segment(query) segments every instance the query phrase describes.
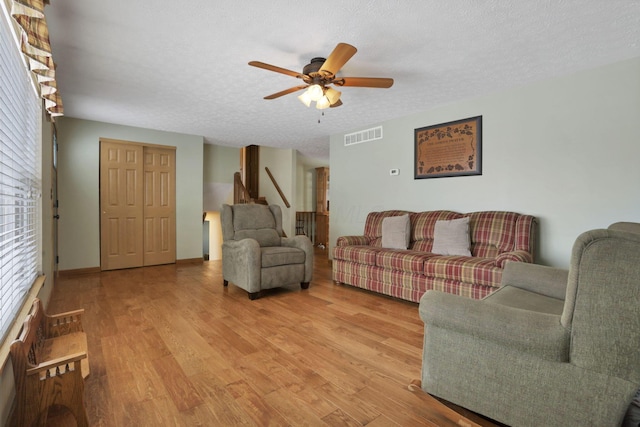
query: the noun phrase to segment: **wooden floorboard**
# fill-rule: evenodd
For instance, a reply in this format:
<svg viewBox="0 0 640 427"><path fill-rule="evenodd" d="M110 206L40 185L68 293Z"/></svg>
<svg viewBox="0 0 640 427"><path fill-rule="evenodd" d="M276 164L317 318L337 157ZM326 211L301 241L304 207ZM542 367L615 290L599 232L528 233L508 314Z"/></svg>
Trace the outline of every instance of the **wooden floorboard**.
<svg viewBox="0 0 640 427"><path fill-rule="evenodd" d="M58 279L48 311L54 313L85 307L84 323L90 354L91 374L85 383L85 400L90 424L96 426L193 426L197 425L298 426L445 426L466 425L496 426L491 422L450 404L444 405L421 391L409 391L407 387L412 380L420 378L423 326L418 314L418 305L332 282L330 265L325 252L317 249L313 282L307 291L295 286L267 291L260 299L250 301L246 292L234 286L222 287L221 261L152 267L70 276ZM62 411L50 419L52 425L74 425ZM457 422L462 412L471 422Z"/></svg>

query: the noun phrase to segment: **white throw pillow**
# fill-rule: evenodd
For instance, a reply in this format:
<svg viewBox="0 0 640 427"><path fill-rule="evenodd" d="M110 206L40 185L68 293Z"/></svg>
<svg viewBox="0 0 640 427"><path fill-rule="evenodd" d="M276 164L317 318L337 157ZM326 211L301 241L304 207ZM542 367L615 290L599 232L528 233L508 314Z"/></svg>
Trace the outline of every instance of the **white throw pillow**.
<svg viewBox="0 0 640 427"><path fill-rule="evenodd" d="M409 214L383 218L382 225L382 248L401 249L407 249L410 241L410 223Z"/></svg>
<svg viewBox="0 0 640 427"><path fill-rule="evenodd" d="M450 220L437 220L434 229L434 240L432 249L432 253L443 255L452 255L471 256L470 247L469 217Z"/></svg>

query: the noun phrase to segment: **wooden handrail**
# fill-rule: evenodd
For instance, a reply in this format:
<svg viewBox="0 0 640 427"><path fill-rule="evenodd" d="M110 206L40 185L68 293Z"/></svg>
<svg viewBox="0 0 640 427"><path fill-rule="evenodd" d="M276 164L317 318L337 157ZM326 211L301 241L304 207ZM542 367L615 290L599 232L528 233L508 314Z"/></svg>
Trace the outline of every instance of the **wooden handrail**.
<svg viewBox="0 0 640 427"><path fill-rule="evenodd" d="M240 172L235 172L234 175L233 204L246 204L253 203L269 205L264 197L259 197L256 199L252 198L243 183Z"/></svg>
<svg viewBox="0 0 640 427"><path fill-rule="evenodd" d="M287 199L273 176L270 171L268 167L264 167L267 173L275 187L287 208L290 208L290 205Z"/></svg>
<svg viewBox="0 0 640 427"><path fill-rule="evenodd" d="M251 198L247 190L243 183L240 172L234 172L234 204L245 203L250 203Z"/></svg>

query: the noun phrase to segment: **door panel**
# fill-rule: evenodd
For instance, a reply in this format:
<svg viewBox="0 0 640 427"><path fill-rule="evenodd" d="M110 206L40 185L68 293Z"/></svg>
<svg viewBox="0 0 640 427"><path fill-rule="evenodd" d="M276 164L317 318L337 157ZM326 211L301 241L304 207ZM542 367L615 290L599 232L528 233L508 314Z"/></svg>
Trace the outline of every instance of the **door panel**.
<svg viewBox="0 0 640 427"><path fill-rule="evenodd" d="M106 141L101 141L100 191L101 195L101 269L106 270L172 263L176 261L175 200L175 149L145 146L133 143Z"/></svg>
<svg viewBox="0 0 640 427"><path fill-rule="evenodd" d="M124 144L102 141L100 147L101 152L100 164L101 224L101 270L108 270L141 266L144 258L142 239L143 235L143 192L142 180L143 172L143 147L131 144Z"/></svg>
<svg viewBox="0 0 640 427"><path fill-rule="evenodd" d="M175 244L176 235L175 226L175 150L153 147L145 147L145 154L144 210L145 232L144 265L153 265L171 263L175 262L176 257Z"/></svg>

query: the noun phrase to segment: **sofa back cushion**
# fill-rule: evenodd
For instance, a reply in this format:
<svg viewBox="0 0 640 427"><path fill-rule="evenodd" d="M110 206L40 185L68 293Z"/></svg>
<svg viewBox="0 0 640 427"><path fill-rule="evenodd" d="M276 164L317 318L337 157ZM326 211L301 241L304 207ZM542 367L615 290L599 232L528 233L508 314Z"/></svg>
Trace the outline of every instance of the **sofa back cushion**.
<svg viewBox="0 0 640 427"><path fill-rule="evenodd" d="M410 242L411 231L409 214L387 217L382 220L382 236L381 243L383 248L402 249L407 249Z"/></svg>
<svg viewBox="0 0 640 427"><path fill-rule="evenodd" d="M388 210L390 211L370 212L367 216L365 224L364 234L369 240L371 246L382 247L382 223L385 217L398 216L406 214L410 214L410 212L399 210Z"/></svg>
<svg viewBox="0 0 640 427"><path fill-rule="evenodd" d="M441 220L436 222L435 226L432 253L444 255L471 256L470 244L469 216L451 220Z"/></svg>
<svg viewBox="0 0 640 427"><path fill-rule="evenodd" d="M465 215L456 212L445 210L419 212L411 215L411 222L412 232L410 248L417 251L432 252L435 224L437 220L449 220L461 218Z"/></svg>
<svg viewBox="0 0 640 427"><path fill-rule="evenodd" d="M366 220L364 234L370 242L371 246L381 247L382 225L383 219L390 216L396 216L410 213L411 235L409 249L425 252L432 252L435 224L439 220L449 220L467 217L471 218L469 224L472 256L493 258L501 253L516 250L523 250L533 254L534 250L535 228L535 217L512 212L498 211L489 211L475 212L466 214L445 210L418 212L408 212L401 209L369 213Z"/></svg>
<svg viewBox="0 0 640 427"><path fill-rule="evenodd" d="M503 252L511 251L515 249L516 231L516 226L518 219L521 215L513 212L493 211L484 211L467 214L470 218L471 248L472 255L478 257L488 257L492 258Z"/></svg>

